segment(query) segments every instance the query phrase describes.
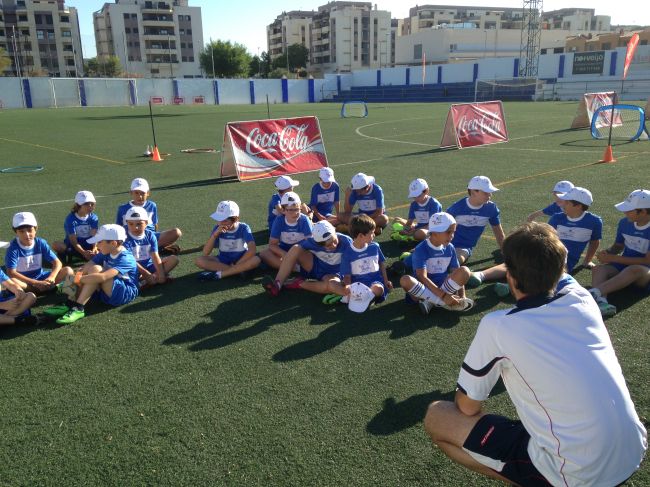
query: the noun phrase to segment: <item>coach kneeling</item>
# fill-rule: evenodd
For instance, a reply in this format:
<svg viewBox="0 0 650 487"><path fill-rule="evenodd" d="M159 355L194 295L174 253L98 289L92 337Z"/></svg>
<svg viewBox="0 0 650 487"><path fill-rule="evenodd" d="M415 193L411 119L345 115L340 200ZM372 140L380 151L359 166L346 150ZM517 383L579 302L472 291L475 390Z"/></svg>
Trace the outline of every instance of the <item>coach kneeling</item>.
<svg viewBox="0 0 650 487"><path fill-rule="evenodd" d="M503 250L509 286L517 301L515 308L488 313L482 320L461 368L454 402L439 401L431 404L425 419L425 427L432 440L452 459L470 469L490 477L524 486L616 486L631 476L639 467L647 447L647 434L636 413L619 364L597 305L588 292L577 284L567 286L553 296L553 291L564 269L567 251L551 226L530 222L516 230L504 241ZM521 421L483 413L482 406L500 375Z"/></svg>

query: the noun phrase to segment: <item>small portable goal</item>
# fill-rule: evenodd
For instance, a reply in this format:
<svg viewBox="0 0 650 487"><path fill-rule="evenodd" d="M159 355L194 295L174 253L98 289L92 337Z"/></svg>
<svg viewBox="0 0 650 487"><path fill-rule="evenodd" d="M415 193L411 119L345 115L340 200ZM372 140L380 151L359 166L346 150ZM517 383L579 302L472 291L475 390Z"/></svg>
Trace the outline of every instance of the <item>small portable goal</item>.
<svg viewBox="0 0 650 487"><path fill-rule="evenodd" d="M345 101L341 108L341 118L364 118L368 116L368 109L367 104L363 101Z"/></svg>
<svg viewBox="0 0 650 487"><path fill-rule="evenodd" d="M593 138L600 139L608 138L611 123L613 139L634 141L641 139L647 140L649 135L645 126L645 110L637 105L617 104L615 105L605 105L598 108L594 113L591 123L591 133ZM612 118L613 113L613 122L611 122Z"/></svg>

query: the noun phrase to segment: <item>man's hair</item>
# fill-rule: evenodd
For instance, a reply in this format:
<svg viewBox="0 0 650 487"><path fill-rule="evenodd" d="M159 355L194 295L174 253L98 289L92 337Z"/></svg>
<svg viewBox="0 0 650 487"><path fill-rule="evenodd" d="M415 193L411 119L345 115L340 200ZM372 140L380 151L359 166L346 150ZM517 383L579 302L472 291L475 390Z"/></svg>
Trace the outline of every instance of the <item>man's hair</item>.
<svg viewBox="0 0 650 487"><path fill-rule="evenodd" d="M353 216L350 220L349 231L350 235L353 239L362 234L366 234L370 232L374 232L376 225L374 220L367 215L362 213L358 215Z"/></svg>
<svg viewBox="0 0 650 487"><path fill-rule="evenodd" d="M517 289L527 295L549 294L553 292L565 268L567 252L555 230L549 225L544 223L531 222L522 225L513 231L504 241L502 250L506 266L511 276L515 279Z"/></svg>

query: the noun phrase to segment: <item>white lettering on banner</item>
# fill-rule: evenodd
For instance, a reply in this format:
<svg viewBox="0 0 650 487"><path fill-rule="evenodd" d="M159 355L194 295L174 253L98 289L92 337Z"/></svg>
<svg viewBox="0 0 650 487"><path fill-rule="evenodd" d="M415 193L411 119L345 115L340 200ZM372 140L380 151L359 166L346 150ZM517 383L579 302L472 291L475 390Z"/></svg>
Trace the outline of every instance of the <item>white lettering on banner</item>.
<svg viewBox="0 0 650 487"><path fill-rule="evenodd" d="M305 133L308 127L307 123L299 126L293 125L288 125L283 128L280 133L262 133L259 127L255 127L249 134L246 141L246 152L251 155L255 155L265 153L275 153L279 150L284 153L299 153L305 150L309 143L308 137Z"/></svg>
<svg viewBox="0 0 650 487"><path fill-rule="evenodd" d="M464 114L459 121L458 126L458 130L459 134L475 135L479 135L487 133L501 132L501 121L500 119L483 115L479 118L473 118L468 120Z"/></svg>

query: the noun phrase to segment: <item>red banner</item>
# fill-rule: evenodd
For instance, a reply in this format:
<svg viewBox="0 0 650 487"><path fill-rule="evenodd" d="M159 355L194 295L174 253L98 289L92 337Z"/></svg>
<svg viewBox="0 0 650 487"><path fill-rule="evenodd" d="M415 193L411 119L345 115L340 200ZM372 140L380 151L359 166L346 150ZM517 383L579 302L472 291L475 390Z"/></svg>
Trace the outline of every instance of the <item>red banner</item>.
<svg viewBox="0 0 650 487"><path fill-rule="evenodd" d="M626 55L625 60L623 76L623 80L625 80L630 65L634 56L637 46L639 42L639 34L635 33L630 40L627 45Z"/></svg>
<svg viewBox="0 0 650 487"><path fill-rule="evenodd" d="M458 104L452 104L449 111L440 147L456 147L463 148L505 142L509 141L502 103L499 101L491 101L478 103Z"/></svg>
<svg viewBox="0 0 650 487"><path fill-rule="evenodd" d="M318 119L314 117L303 117L299 118L237 122L226 124L224 136L224 145L222 153L221 176L236 176L242 181L317 170L328 165Z"/></svg>
<svg viewBox="0 0 650 487"><path fill-rule="evenodd" d="M602 106L616 104L618 100L616 92L598 92L596 93L585 93L579 104L575 115L571 125L571 129L590 127L592 118L596 110ZM609 123L609 118L607 118L607 126Z"/></svg>

